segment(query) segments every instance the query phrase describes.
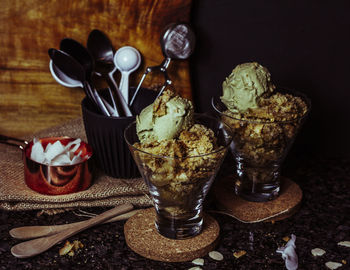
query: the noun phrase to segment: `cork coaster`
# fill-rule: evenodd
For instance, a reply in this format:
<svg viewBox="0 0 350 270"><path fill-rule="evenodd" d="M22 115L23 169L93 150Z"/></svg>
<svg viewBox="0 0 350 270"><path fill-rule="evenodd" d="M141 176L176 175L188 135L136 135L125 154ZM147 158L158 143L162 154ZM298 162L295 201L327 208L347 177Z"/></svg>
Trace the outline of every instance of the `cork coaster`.
<svg viewBox="0 0 350 270"><path fill-rule="evenodd" d="M229 176L221 180L213 187L217 206L220 210L242 222L249 223L254 223L264 221L275 221L284 219L293 215L299 208L302 198L302 191L296 183L287 178L283 178L282 182L280 195L274 200L266 202L252 202L244 200L235 194L233 189L233 176ZM231 186L232 188L227 188Z"/></svg>
<svg viewBox="0 0 350 270"><path fill-rule="evenodd" d="M180 262L189 261L203 256L214 249L218 240L220 228L216 220L212 217L206 214L204 218L203 230L200 234L192 238L180 240L175 240L167 238L159 234L155 227L155 212L154 208L149 208L142 211L130 218L128 220L124 226L124 232L127 245L135 252L144 257L154 260L168 262Z"/></svg>

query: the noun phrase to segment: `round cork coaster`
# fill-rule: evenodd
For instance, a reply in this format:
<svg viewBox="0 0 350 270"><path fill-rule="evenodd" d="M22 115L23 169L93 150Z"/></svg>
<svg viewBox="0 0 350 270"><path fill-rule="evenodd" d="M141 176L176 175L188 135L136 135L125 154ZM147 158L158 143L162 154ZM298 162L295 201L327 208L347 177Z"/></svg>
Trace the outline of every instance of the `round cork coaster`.
<svg viewBox="0 0 350 270"><path fill-rule="evenodd" d="M155 212L154 208L148 208L139 212L132 217L128 219L124 226L124 232L127 245L135 252L144 257L154 260L166 262L180 262L189 261L203 256L214 249L218 240L220 230L219 225L215 219L209 215L205 214L204 216L203 231L198 235L191 238L180 240L169 239L159 234L155 227Z"/></svg>
<svg viewBox="0 0 350 270"><path fill-rule="evenodd" d="M242 222L253 223L264 221L275 221L284 219L293 215L299 208L302 198L302 191L296 183L287 178L283 178L281 182L281 191L279 196L275 200L264 202L253 202L247 201L241 198L234 193L233 186L234 181L232 175L219 180L213 188L217 207L218 207L220 212L227 214Z"/></svg>

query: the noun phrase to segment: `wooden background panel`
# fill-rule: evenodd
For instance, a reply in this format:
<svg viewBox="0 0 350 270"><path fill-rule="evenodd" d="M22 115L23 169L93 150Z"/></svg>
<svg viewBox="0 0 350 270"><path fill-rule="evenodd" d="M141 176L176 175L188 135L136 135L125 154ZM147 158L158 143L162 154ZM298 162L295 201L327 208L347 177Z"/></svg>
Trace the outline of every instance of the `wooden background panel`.
<svg viewBox="0 0 350 270"><path fill-rule="evenodd" d="M61 39L68 37L72 38L86 45L87 37L91 30L98 29L106 33L116 49L126 45L134 46L140 51L143 58L142 64L136 73L131 76L130 84L136 86L146 66L158 65L162 62L163 58L159 42L159 37L164 27L169 23L181 21L189 22L191 0L156 1L138 0L109 1L105 0L83 0L79 1L63 0L0 0L1 6L0 16L0 133L17 137L59 124L79 116L81 112L80 102L84 95L82 90L78 88L72 89L61 86L51 76L48 65L49 61L47 50L51 47L58 48ZM188 98L192 98L191 91L188 61L182 61L176 60L171 63L168 70L176 91ZM147 87L163 82L163 78L155 75L149 76L143 85ZM121 75L116 74L117 82Z"/></svg>

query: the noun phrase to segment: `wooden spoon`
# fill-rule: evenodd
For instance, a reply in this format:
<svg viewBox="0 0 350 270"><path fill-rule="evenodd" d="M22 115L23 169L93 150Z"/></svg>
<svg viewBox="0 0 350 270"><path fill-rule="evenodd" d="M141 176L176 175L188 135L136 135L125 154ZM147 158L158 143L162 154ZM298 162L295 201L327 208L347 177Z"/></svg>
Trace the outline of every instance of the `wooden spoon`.
<svg viewBox="0 0 350 270"><path fill-rule="evenodd" d="M81 222L77 222L68 224L57 225L41 226L26 226L14 228L9 231L9 233L13 238L25 240L28 239L37 238L52 235L58 233L76 226L77 225L83 223L87 221L79 221ZM140 210L136 209L131 211L114 217L103 222L104 223L111 223L116 221L125 220L129 218L135 214Z"/></svg>
<svg viewBox="0 0 350 270"><path fill-rule="evenodd" d="M85 221L78 224L70 228L56 234L49 236L27 241L22 243L18 244L11 248L11 252L15 257L22 258L26 258L34 256L39 254L47 250L56 244L84 230L93 226L101 223L115 216L129 211L133 209L133 204L123 204L125 205L118 206L103 213Z"/></svg>

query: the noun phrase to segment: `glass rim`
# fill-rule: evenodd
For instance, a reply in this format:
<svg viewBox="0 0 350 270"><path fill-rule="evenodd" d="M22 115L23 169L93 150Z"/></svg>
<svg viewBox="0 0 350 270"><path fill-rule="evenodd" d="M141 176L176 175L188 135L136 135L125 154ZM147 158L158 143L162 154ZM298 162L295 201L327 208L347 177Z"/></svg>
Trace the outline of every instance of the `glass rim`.
<svg viewBox="0 0 350 270"><path fill-rule="evenodd" d="M223 103L219 97L212 97L211 100L211 104L215 111L220 114L232 119L239 121L248 123L261 124L266 124L293 123L297 121L301 120L307 117L311 110L311 102L309 98L304 94L300 92L294 90L290 90L285 88L282 88L275 92L294 94L299 97L301 97L306 104L307 106L307 111L302 115L290 120L277 120L272 121L268 120L244 119L237 118L224 112L223 107L225 108L225 111L230 110ZM215 105L218 104L219 106Z"/></svg>
<svg viewBox="0 0 350 270"><path fill-rule="evenodd" d="M178 160L182 159L195 158L203 157L211 155L222 151L226 151L230 145L233 139L233 133L231 128L226 123L215 117L210 116L205 114L195 113L194 114L195 117L206 117L219 122L225 127L225 130L229 132L230 139L229 139L224 146L220 146L215 150L209 153L199 155L180 157L174 157L163 155L157 155L147 152L136 147L130 143L126 135L127 130L131 128L134 125L136 125L136 120L131 123L125 128L124 133L124 138L129 147L130 147L135 150L151 156L155 158L162 158Z"/></svg>

